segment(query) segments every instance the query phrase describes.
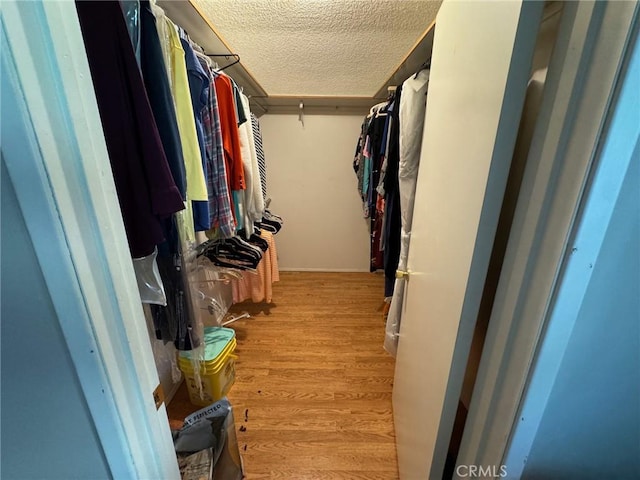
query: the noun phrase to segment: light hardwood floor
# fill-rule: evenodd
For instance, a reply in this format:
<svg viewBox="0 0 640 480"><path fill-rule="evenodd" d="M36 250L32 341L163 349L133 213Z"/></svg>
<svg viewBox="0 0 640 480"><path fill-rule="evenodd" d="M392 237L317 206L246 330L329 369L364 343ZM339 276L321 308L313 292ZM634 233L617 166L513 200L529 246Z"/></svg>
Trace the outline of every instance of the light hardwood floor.
<svg viewBox="0 0 640 480"><path fill-rule="evenodd" d="M275 287L272 305L244 303L232 307L233 312L248 311L253 317L234 323L238 345L237 349L236 382L228 396L234 408L239 443L248 479L334 480L392 480L398 478L391 401L394 361L383 349L384 324L379 310L383 294L383 276L379 274L357 273L302 273L284 272ZM168 408L172 428L179 428L185 416L199 408L191 405L183 384Z"/></svg>

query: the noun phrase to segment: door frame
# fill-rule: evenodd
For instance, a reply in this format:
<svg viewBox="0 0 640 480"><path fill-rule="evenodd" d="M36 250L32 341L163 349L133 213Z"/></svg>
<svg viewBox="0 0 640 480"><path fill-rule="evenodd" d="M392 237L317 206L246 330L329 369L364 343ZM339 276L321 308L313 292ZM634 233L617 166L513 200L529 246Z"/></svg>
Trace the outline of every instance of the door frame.
<svg viewBox="0 0 640 480"><path fill-rule="evenodd" d="M12 91L20 115L9 125L3 125L3 134L21 135L25 149L31 149L33 156L3 147L3 156L12 182L74 366L106 458L114 478L180 479L165 406L156 409L153 392L159 382L117 198L91 78L74 2L26 2L12 0L1 3L3 83Z"/></svg>
<svg viewBox="0 0 640 480"><path fill-rule="evenodd" d="M637 30L639 6L635 2L567 2L564 11L546 82L543 100L528 159L516 212L458 457L457 466L505 466L508 478L519 478L542 416L591 274L588 266L597 256L615 200L612 195L597 208L598 221L585 217L582 202L588 190L600 189L602 180L594 172L604 148L613 137L617 123L608 123L611 107L624 106L625 99L614 101L625 59ZM623 163L630 159L617 151L617 165L608 164L608 188L612 193L626 172ZM591 222L588 237L584 237L585 221ZM539 363L543 349L545 353L544 363ZM630 112L621 112L629 118Z"/></svg>

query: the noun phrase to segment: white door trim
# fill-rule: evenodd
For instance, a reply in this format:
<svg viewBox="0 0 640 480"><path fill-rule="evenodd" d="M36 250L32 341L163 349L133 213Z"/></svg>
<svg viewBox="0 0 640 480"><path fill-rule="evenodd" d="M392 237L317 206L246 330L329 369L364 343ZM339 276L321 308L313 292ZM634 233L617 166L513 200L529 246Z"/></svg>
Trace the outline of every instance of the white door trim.
<svg viewBox="0 0 640 480"><path fill-rule="evenodd" d="M18 152L3 152L4 157L72 358L114 478L177 479L179 475L164 405L156 411L152 392L159 383L123 226L74 2L32 2L10 1L2 4L3 61L14 68L12 83L23 109L22 127L30 134L34 160L21 157Z"/></svg>
<svg viewBox="0 0 640 480"><path fill-rule="evenodd" d="M622 86L609 114L601 142L596 147L598 151L587 192L581 202L575 230L571 236L571 252L567 251L558 287L554 293L551 312L545 326L544 334L539 343L519 411L503 461L509 472L519 477L525 466L548 402L585 296L624 182L629 175L632 158L640 154L640 53L637 36L634 55L626 71Z"/></svg>
<svg viewBox="0 0 640 480"><path fill-rule="evenodd" d="M458 458L457 465L501 466L512 430L522 418L518 411L539 340L549 332L544 331L552 306L559 307L556 289L561 275L565 275L574 260L564 265L571 255L572 237L581 199L587 186L593 161L598 153L599 143L637 11L637 4L629 2L566 2L559 34L546 81L543 101L529 156L503 268ZM522 470L522 458L529 454L526 445L532 439L547 400L539 395L536 410L527 412L527 435L521 435L513 447L518 449L520 464L509 461L508 478L518 478ZM545 371L544 380L547 390L553 384L559 361ZM556 342L555 361L563 355L562 342ZM573 322L568 320L562 334L568 338ZM589 272L581 272L585 276L575 288L583 288ZM577 304L563 314L575 317ZM583 252L590 258L595 251L591 247Z"/></svg>

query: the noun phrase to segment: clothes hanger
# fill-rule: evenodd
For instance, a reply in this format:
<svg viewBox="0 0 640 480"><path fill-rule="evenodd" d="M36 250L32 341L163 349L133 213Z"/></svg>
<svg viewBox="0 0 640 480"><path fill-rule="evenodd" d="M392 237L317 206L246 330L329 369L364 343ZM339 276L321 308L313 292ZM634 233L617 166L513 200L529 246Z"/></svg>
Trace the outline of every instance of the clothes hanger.
<svg viewBox="0 0 640 480"><path fill-rule="evenodd" d="M263 217L261 222L261 228L273 234L275 234L279 232L282 227L282 222L279 221L275 219L271 219L265 218Z"/></svg>
<svg viewBox="0 0 640 480"><path fill-rule="evenodd" d="M210 69L213 68L214 62L207 56L203 53L199 51L195 51L196 56L204 61L206 64Z"/></svg>
<svg viewBox="0 0 640 480"><path fill-rule="evenodd" d="M197 255L206 257L216 266L251 271L256 269L263 256L262 251L258 248L244 241L238 237L232 237L231 239L221 240L211 240L197 247Z"/></svg>
<svg viewBox="0 0 640 480"><path fill-rule="evenodd" d="M279 216L274 214L266 208L263 215L263 218L270 220L278 221L278 222L282 223L284 222L283 218Z"/></svg>
<svg viewBox="0 0 640 480"><path fill-rule="evenodd" d="M254 230L249 237L247 241L251 244L257 246L263 252L267 251L268 247L268 242L259 236L259 230L254 229ZM238 232L239 235L242 236L246 233L244 229Z"/></svg>
<svg viewBox="0 0 640 480"><path fill-rule="evenodd" d="M417 79L419 73L424 70L426 69L430 69L431 67L431 58L430 58L424 62L419 68L416 72L414 76L414 79Z"/></svg>
<svg viewBox="0 0 640 480"><path fill-rule="evenodd" d="M238 54L230 53L228 54L205 54L206 56L211 57L225 57L225 59L229 59L229 57L233 57L235 60L231 63L225 66L218 69L218 71L222 71L240 62L240 57Z"/></svg>
<svg viewBox="0 0 640 480"><path fill-rule="evenodd" d="M188 40L195 53L198 54L204 55L204 49L198 44L189 37L188 32L185 31Z"/></svg>
<svg viewBox="0 0 640 480"><path fill-rule="evenodd" d="M191 44L192 43L190 39L187 31L179 25L176 24L176 28L180 38L185 40Z"/></svg>
<svg viewBox="0 0 640 480"><path fill-rule="evenodd" d="M397 89L397 87L395 86L388 86L387 98L387 102L391 102L395 97Z"/></svg>
<svg viewBox="0 0 640 480"><path fill-rule="evenodd" d="M375 116L377 118L387 116L388 112L386 110L382 110L385 108L383 106L376 111ZM388 102L384 104L386 105L385 106L389 104Z"/></svg>
<svg viewBox="0 0 640 480"><path fill-rule="evenodd" d="M239 320L245 318L251 318L251 315L247 312L246 311L241 314L237 316L234 316L227 320L222 323L221 326L226 326Z"/></svg>
<svg viewBox="0 0 640 480"><path fill-rule="evenodd" d="M207 295L201 291L197 291L196 295L198 300L199 308L203 310L207 310L210 315L214 315L216 311L220 313L225 313L225 309L217 300L212 297Z"/></svg>
<svg viewBox="0 0 640 480"><path fill-rule="evenodd" d="M224 267L230 269L236 269L245 272L257 273L256 269L259 262L251 260L246 260L222 257L222 258L216 256L214 252L207 252L207 258L215 265L220 267Z"/></svg>
<svg viewBox="0 0 640 480"><path fill-rule="evenodd" d="M368 117L369 118L376 114L378 110L387 104L387 101L374 105L375 106L371 107Z"/></svg>
<svg viewBox="0 0 640 480"><path fill-rule="evenodd" d="M243 277L242 273L238 270L220 267L215 265L206 257L202 256L203 257L198 257L198 261L196 271L203 271L207 274L211 273L216 274L217 278L205 278L207 279L198 278L191 281L191 283L197 284L216 283L222 283L227 284L234 279L241 280Z"/></svg>

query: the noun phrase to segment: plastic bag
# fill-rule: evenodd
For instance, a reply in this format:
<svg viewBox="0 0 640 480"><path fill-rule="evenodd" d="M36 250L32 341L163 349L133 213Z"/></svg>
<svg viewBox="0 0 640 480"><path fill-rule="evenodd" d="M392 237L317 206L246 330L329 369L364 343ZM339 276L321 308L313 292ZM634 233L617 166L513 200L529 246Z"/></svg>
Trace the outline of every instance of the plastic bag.
<svg viewBox="0 0 640 480"><path fill-rule="evenodd" d="M140 4L138 0L121 0L120 3L123 13L131 41L138 65L140 65L141 56L140 39L141 35L140 14Z"/></svg>
<svg viewBox="0 0 640 480"><path fill-rule="evenodd" d="M174 448L179 457L187 456L200 451L212 449L213 455L213 480L241 480L243 476L243 469L238 445L232 408L228 399L224 398L219 401L194 413L185 419L185 424L182 429L173 432Z"/></svg>
<svg viewBox="0 0 640 480"><path fill-rule="evenodd" d="M156 259L158 252L156 248L152 254L145 257L137 258L133 258L133 263L141 299L143 303L155 304L164 306L168 305L163 284L159 271Z"/></svg>

